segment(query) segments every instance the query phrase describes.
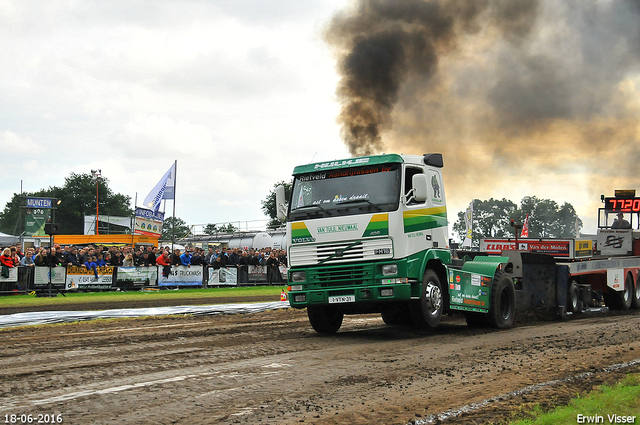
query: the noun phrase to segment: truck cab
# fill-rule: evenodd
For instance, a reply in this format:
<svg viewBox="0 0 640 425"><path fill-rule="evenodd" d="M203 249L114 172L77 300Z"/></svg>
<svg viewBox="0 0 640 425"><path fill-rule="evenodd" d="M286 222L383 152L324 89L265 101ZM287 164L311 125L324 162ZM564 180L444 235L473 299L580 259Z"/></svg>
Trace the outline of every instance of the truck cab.
<svg viewBox="0 0 640 425"><path fill-rule="evenodd" d="M380 313L387 324L415 324L432 327L437 326L443 313L451 307L447 281L455 277L448 270L453 258L448 245L447 208L442 176L443 158L439 153L421 155L377 155L297 166L294 170L291 196L286 206L282 189L276 190L276 202L279 208L279 218L287 221L288 277L290 285L289 303L294 308L306 308L313 328L320 333L335 333L341 325L344 314ZM465 281L470 282L472 274L466 273ZM474 282L482 281L477 272Z"/></svg>

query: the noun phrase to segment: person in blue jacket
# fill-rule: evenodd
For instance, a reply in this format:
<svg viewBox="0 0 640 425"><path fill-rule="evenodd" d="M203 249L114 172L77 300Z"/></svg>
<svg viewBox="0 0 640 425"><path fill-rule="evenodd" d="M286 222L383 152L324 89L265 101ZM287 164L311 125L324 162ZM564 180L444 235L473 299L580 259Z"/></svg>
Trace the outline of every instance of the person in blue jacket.
<svg viewBox="0 0 640 425"><path fill-rule="evenodd" d="M180 256L181 264L185 266L190 266L192 257L191 251L190 249L186 249L184 253Z"/></svg>

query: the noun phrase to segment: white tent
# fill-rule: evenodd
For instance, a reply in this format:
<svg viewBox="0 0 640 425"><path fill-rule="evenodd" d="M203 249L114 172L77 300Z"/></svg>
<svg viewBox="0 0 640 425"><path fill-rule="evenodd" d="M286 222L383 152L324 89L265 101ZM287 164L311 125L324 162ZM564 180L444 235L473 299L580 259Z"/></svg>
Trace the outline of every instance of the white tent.
<svg viewBox="0 0 640 425"><path fill-rule="evenodd" d="M0 232L0 247L7 247L14 244L18 240L17 236L10 235Z"/></svg>

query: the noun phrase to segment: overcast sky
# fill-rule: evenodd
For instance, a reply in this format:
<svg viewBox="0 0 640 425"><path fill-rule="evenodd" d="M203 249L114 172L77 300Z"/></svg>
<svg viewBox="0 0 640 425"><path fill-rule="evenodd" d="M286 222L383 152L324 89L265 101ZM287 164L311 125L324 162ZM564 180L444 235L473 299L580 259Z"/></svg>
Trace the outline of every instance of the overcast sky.
<svg viewBox="0 0 640 425"><path fill-rule="evenodd" d="M133 202L137 192L139 204L173 163L178 160L176 215L190 224L264 220L260 204L278 180L290 180L294 165L349 156L335 122L339 107L334 96L337 77L333 58L321 35L332 14L346 2L335 0L137 1L56 1L0 0L0 203L2 208L22 184L25 192L62 185L71 172L86 173L99 168L113 191L131 196Z"/></svg>
<svg viewBox="0 0 640 425"><path fill-rule="evenodd" d="M261 203L279 180L290 180L294 165L350 157L337 120L342 108L336 90L341 80L337 50L368 46L360 41L384 42L382 34L392 34L396 41L407 35L409 42L401 42L407 69L389 68L393 90L380 110L382 141L375 151L419 154L444 152L449 222L474 199L507 198L518 204L525 195L572 203L585 224L583 231L594 233L600 194L611 195L615 189L640 189L640 127L637 119L640 114L640 6L636 0L522 0L470 3L444 2L444 20L433 19L435 11L418 0L380 0L353 13L355 0L86 0L60 1L0 0L0 209L19 190L30 192L63 184L66 176L100 168L111 189L141 202L176 159L178 163L176 215L191 225L250 221L249 228L265 224ZM364 66L364 77L375 77L380 73ZM435 24L455 24L439 33ZM333 16L342 11L343 20L332 23Z"/></svg>

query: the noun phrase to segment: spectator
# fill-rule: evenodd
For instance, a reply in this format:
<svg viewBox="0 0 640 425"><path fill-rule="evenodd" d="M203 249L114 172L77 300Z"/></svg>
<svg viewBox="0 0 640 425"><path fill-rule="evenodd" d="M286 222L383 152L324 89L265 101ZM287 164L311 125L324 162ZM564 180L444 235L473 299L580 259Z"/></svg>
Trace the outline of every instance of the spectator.
<svg viewBox="0 0 640 425"><path fill-rule="evenodd" d="M270 286L274 282L280 281L279 274L279 262L276 256L274 251L271 251L270 255L266 261L268 282Z"/></svg>
<svg viewBox="0 0 640 425"><path fill-rule="evenodd" d="M88 270L93 270L94 274L94 275L97 279L98 275L97 270L98 265L97 262L97 258L98 257L94 256L90 259L90 261L85 262L84 265Z"/></svg>
<svg viewBox="0 0 640 425"><path fill-rule="evenodd" d="M221 261L221 256L216 256L218 257L215 257L212 265L214 269L219 269L223 267Z"/></svg>
<svg viewBox="0 0 640 425"><path fill-rule="evenodd" d="M191 260L191 264L194 265L202 265L206 263L202 254L203 252L204 251L197 247L194 250L194 252Z"/></svg>
<svg viewBox="0 0 640 425"><path fill-rule="evenodd" d="M248 268L250 259L249 259L247 251L243 251L241 256L239 260L238 277L238 283L248 283Z"/></svg>
<svg viewBox="0 0 640 425"><path fill-rule="evenodd" d="M170 275L171 271L171 261L169 256L168 251L165 250L156 260L156 264L163 267L163 271L162 273L164 277L168 277Z"/></svg>
<svg viewBox="0 0 640 425"><path fill-rule="evenodd" d="M205 264L211 264L212 260L212 256L213 258L215 255L212 247L208 247L208 249L207 253L204 257L204 260Z"/></svg>
<svg viewBox="0 0 640 425"><path fill-rule="evenodd" d="M106 261L105 263L104 257L102 251L98 251L97 259L95 260L98 267L102 267L106 266Z"/></svg>
<svg viewBox="0 0 640 425"><path fill-rule="evenodd" d="M72 266L79 266L78 258L77 253L77 249L75 246L71 246L68 253L67 254L66 259L66 263L67 267Z"/></svg>
<svg viewBox="0 0 640 425"><path fill-rule="evenodd" d="M46 251L42 248L41 247L39 251L34 258L34 264L37 266L47 266L46 257Z"/></svg>
<svg viewBox="0 0 640 425"><path fill-rule="evenodd" d="M227 264L230 266L238 266L239 262L239 257L237 253L237 248L233 248L230 254L228 254L228 259Z"/></svg>
<svg viewBox="0 0 640 425"><path fill-rule="evenodd" d="M55 248L51 249L47 248L47 253L46 260L47 266L52 267L56 267L60 265L61 264L61 260L57 255Z"/></svg>
<svg viewBox="0 0 640 425"><path fill-rule="evenodd" d="M22 248L21 243L17 243L16 246L16 254L19 258L21 262L22 258L26 255L21 251Z"/></svg>
<svg viewBox="0 0 640 425"><path fill-rule="evenodd" d="M32 248L28 248L26 253L23 257L20 263L20 265L33 267L34 265L33 256L33 252Z"/></svg>
<svg viewBox="0 0 640 425"><path fill-rule="evenodd" d="M191 264L192 256L191 252L189 248L187 248L184 253L180 256L181 265L188 266L192 265Z"/></svg>
<svg viewBox="0 0 640 425"><path fill-rule="evenodd" d="M123 263L122 261L122 266L125 267L132 267L134 266L134 262L132 253L128 253L125 257Z"/></svg>
<svg viewBox="0 0 640 425"><path fill-rule="evenodd" d="M226 267L228 263L227 248L223 246L220 254L217 258L219 257L220 258L219 265L220 263L220 267Z"/></svg>
<svg viewBox="0 0 640 425"><path fill-rule="evenodd" d="M148 254L148 258L147 265L151 265L155 264L155 260L156 256L153 251L153 247L150 245L146 247L146 253Z"/></svg>
<svg viewBox="0 0 640 425"><path fill-rule="evenodd" d="M0 258L1 270L1 277L9 277L9 268L14 268L14 260L12 257L12 252L10 248L5 248Z"/></svg>
<svg viewBox="0 0 640 425"><path fill-rule="evenodd" d="M176 248L170 258L171 258L171 265L177 266L182 265L180 250L181 249Z"/></svg>

